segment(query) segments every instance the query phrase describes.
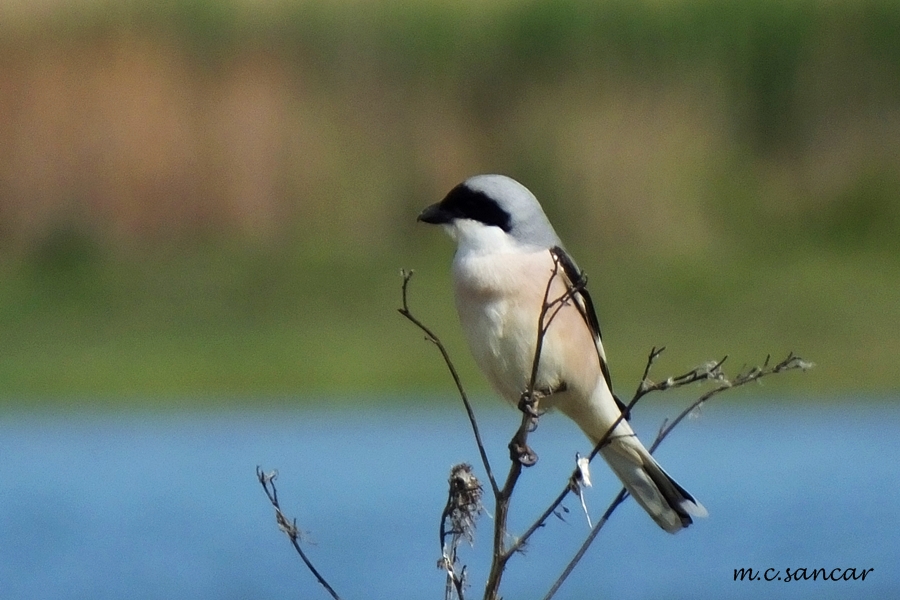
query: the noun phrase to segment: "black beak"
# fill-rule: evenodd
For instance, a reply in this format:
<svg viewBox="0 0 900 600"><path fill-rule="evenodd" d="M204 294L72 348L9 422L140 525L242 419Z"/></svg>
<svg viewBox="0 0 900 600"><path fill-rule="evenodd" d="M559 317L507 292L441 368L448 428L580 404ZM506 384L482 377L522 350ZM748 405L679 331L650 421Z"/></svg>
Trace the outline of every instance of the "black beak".
<svg viewBox="0 0 900 600"><path fill-rule="evenodd" d="M452 216L442 207L441 203L436 203L425 208L420 214L416 220L419 221L431 224L444 224L449 222L452 220Z"/></svg>

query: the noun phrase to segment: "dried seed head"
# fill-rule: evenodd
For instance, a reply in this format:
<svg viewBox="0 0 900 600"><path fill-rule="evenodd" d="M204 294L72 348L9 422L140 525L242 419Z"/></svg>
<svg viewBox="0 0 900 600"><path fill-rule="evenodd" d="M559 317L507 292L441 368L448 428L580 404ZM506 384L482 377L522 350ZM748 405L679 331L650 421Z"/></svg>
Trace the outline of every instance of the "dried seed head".
<svg viewBox="0 0 900 600"><path fill-rule="evenodd" d="M450 491L448 503L448 515L452 530L456 532L471 543L474 539L475 521L483 509L481 501L483 492L481 484L475 476L470 465L465 462L452 467L449 480Z"/></svg>

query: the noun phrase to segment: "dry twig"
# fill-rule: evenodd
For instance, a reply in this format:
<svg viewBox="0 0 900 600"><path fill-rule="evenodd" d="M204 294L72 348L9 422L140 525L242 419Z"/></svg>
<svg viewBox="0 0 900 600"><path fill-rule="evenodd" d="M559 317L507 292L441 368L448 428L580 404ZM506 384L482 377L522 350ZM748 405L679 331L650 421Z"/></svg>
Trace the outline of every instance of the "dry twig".
<svg viewBox="0 0 900 600"><path fill-rule="evenodd" d="M488 476L493 493L496 497L500 491L496 482L480 433L474 411L463 387L457 371L446 349L441 341L433 332L411 313L408 306L408 287L414 271L401 270L401 275L403 279L402 288L402 307L397 311L419 328L426 335L426 340L432 343L438 348L453 379L462 400L470 422L483 465Z"/></svg>
<svg viewBox="0 0 900 600"><path fill-rule="evenodd" d="M690 414L715 396L729 389L735 388L770 375L796 369L807 370L814 365L802 359L791 352L785 359L773 366L769 366L770 356L766 357L764 364L740 373L730 380L719 370L725 358L716 363L708 363L683 375L654 384L648 378L652 364L665 348L654 348L650 354L644 376L632 401L632 405L641 397L651 391L659 391L681 386L698 381L711 380L720 381L719 385L705 393L685 409L670 423L664 423L649 450L652 454L667 436ZM628 494L623 487L594 526L584 542L545 596L543 600L550 600L574 569L616 508L627 498Z"/></svg>
<svg viewBox="0 0 900 600"><path fill-rule="evenodd" d="M512 496L523 466L532 466L537 460L537 456L527 445L527 435L536 428L540 414L539 405L541 397L552 394L554 390L537 390L536 386L544 340L547 332L553 320L562 308L570 301L580 288L568 286L562 295L551 300L550 295L554 280L559 276L560 258L556 252L551 251L553 267L546 285L541 308L538 318L537 335L529 382L519 404L522 415L520 425L509 444L511 464L505 484L495 499L495 514L492 562L485 588L485 599L493 599L498 597L500 584L508 561L521 546L519 540L514 541L511 548L506 547L508 515Z"/></svg>
<svg viewBox="0 0 900 600"><path fill-rule="evenodd" d="M622 420L627 417L638 401L649 393L706 381L718 383L681 412L674 420L664 422L649 451L654 452L666 437L690 414L718 394L773 374L796 369L805 370L814 366L791 353L783 361L771 366L769 356L761 366L751 368L728 380L721 368L727 357L700 366L680 375L654 382L649 378L652 367L665 348L653 348L649 354L642 378L630 402L623 409L621 415L597 443L588 457L576 459L577 463L564 488L524 533L507 546L507 522L511 499L522 469L535 463L538 456L527 446L527 437L538 425L540 399L556 390L536 390L542 347L548 328L559 311L581 291L586 281L583 275L574 282L567 282L565 294L551 300L550 293L554 279L559 275L561 256L551 249L554 265L546 288L538 322L538 331L530 379L519 405L522 415L520 425L509 444L511 465L503 488L498 486L483 443L473 409L449 354L440 339L411 313L408 304L408 287L413 271L400 271L403 278L401 314L424 332L426 339L439 349L463 402L495 500L494 529L492 563L485 589L484 600L496 600L507 563L514 554L521 551L532 535L545 524L551 514L557 514L569 493L580 493L582 485L588 485L585 477L587 465L607 442L611 433ZM473 541L476 517L483 511L481 502L482 489L469 464L456 465L451 472L449 497L441 517L440 536L442 555L439 566L448 573L444 599L451 600L454 593L459 600L463 600L466 586L466 565L459 566L457 550L462 540ZM288 537L299 556L317 580L335 600L341 599L311 562L300 545L301 533L294 519L289 519L281 510L275 485L277 472L266 473L257 466L257 477L275 511L277 525ZM629 496L624 487L615 497L544 598L551 599L582 558L614 511ZM574 302L590 328L589 318L580 302Z"/></svg>
<svg viewBox="0 0 900 600"><path fill-rule="evenodd" d="M538 333L529 384L522 396L519 406L523 416L520 425L509 445L511 466L502 489L497 485L486 454L471 405L447 351L435 334L410 313L407 301L407 290L411 272L403 272L403 307L398 311L425 332L426 338L438 347L450 371L466 409L495 498L495 510L492 563L485 589L485 600L498 599L500 583L507 564L511 557L522 549L534 533L545 524L550 515L556 514L569 493L580 493L584 468L584 459L576 465L564 488L524 533L507 546L507 522L511 499L523 466L532 466L538 458L527 444L528 434L535 429L540 415L539 400L554 390L535 390L544 338L551 322L561 308L582 289L586 281L583 275L577 281L567 285L567 292L558 298L550 300L550 292L554 278L559 274L560 256L551 250L554 266L547 285L538 321ZM639 400L651 392L663 391L699 382L718 382L717 386L707 392L685 409L670 423L664 423L650 450L651 454L685 417L717 394L772 374L794 369L807 369L813 365L791 354L778 364L770 367L768 356L762 367L755 367L728 380L721 368L727 357L701 365L685 373L656 382L650 379L651 368L666 347L654 347L649 354L642 378L631 400L624 408L622 414L596 444L587 458L588 462L596 456L620 421L628 416ZM622 488L599 520L595 523L585 541L545 597L551 598L567 578L617 507L628 497L627 492ZM588 317L579 303L574 301L589 327ZM450 577L448 570L448 595L451 582L456 586L458 579ZM446 508L442 524L442 547L444 543L443 521L447 518Z"/></svg>
<svg viewBox="0 0 900 600"><path fill-rule="evenodd" d="M296 551L312 574L331 596L335 600L340 600L340 597L314 566L300 545L301 533L296 524L296 519L290 519L282 512L274 482L277 477L277 471L266 472L258 465L256 471L257 477L276 513L276 521L280 530L287 535Z"/></svg>

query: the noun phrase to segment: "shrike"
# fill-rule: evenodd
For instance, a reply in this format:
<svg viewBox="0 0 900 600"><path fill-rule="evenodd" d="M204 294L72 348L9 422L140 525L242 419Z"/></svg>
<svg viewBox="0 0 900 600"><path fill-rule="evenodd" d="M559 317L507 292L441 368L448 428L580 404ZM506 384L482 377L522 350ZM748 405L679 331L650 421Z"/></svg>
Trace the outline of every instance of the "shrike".
<svg viewBox="0 0 900 600"><path fill-rule="evenodd" d="M616 424L601 454L625 487L661 528L672 534L691 524L692 518L706 516L706 509L662 469L635 435L625 418L619 420L624 406L614 397L599 326L589 294L579 283L582 275L564 249L535 196L517 181L502 175L477 175L454 187L441 202L425 208L417 220L442 226L458 245L451 267L457 310L472 353L497 393L516 405L530 383L537 337L539 316L549 287L548 301L571 294L551 322L544 336L535 389L550 395L540 398L542 408L557 408L574 421L595 444Z"/></svg>

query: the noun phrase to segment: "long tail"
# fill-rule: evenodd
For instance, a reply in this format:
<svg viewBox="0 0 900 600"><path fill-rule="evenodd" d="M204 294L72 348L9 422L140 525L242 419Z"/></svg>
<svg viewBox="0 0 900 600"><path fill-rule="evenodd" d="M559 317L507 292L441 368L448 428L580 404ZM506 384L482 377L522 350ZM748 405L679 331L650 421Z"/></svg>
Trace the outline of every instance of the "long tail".
<svg viewBox="0 0 900 600"><path fill-rule="evenodd" d="M601 454L628 491L661 528L670 533L675 533L691 524L693 517L706 517L708 513L698 501L665 472L636 437L633 434L614 438L601 450Z"/></svg>

